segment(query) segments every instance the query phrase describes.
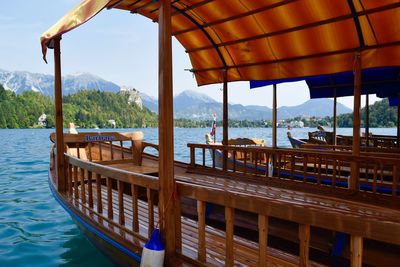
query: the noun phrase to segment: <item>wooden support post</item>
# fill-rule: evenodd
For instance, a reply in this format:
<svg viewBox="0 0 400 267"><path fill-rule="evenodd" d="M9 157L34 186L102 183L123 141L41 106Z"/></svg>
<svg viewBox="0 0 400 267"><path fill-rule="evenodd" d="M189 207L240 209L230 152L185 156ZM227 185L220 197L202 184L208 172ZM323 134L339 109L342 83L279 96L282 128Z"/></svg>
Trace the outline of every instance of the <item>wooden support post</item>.
<svg viewBox="0 0 400 267"><path fill-rule="evenodd" d="M62 98L62 91L61 68L61 56L60 45L61 37L55 37L54 40L54 68L55 82L54 87L55 115L56 137L56 174L57 188L58 192L66 192L66 182L64 168L64 149L63 126Z"/></svg>
<svg viewBox="0 0 400 267"><path fill-rule="evenodd" d="M268 237L268 217L265 215L260 215L259 213L258 217L258 221L259 239L259 259L258 266L262 267L266 267L267 265L267 257Z"/></svg>
<svg viewBox="0 0 400 267"><path fill-rule="evenodd" d="M225 69L223 72L223 142L222 140L223 145L227 146L228 144L228 79L227 74L228 76L228 71ZM227 151L223 149L223 164L222 166L224 171L228 170L227 169Z"/></svg>
<svg viewBox="0 0 400 267"><path fill-rule="evenodd" d="M175 216L173 199L168 203L173 192L174 184L174 157L173 134L173 98L172 75L172 56L171 23L171 0L160 0L159 15L159 101L159 119L158 123L159 143L159 181L160 185L159 194L159 203L160 215L163 219L160 224L163 237L166 249L165 259L168 261L173 259L175 252Z"/></svg>
<svg viewBox="0 0 400 267"><path fill-rule="evenodd" d="M277 148L277 86L275 83L273 86L273 101L272 120L272 146L273 148Z"/></svg>
<svg viewBox="0 0 400 267"><path fill-rule="evenodd" d="M363 238L359 236L351 236L350 245L350 254L351 252L350 259L351 267L360 267L362 266L362 262L363 244Z"/></svg>
<svg viewBox="0 0 400 267"><path fill-rule="evenodd" d="M142 145L142 141L140 140L132 140L132 151L133 161L135 165L141 166L142 164L142 149L143 149ZM122 150L123 152L123 147Z"/></svg>
<svg viewBox="0 0 400 267"><path fill-rule="evenodd" d="M206 226L205 219L206 203L203 201L197 200L197 204L198 222L198 259L201 263L206 261L206 247L205 226Z"/></svg>
<svg viewBox="0 0 400 267"><path fill-rule="evenodd" d="M333 116L333 145L336 145L336 139L337 123L337 91L335 87L334 92L334 99Z"/></svg>
<svg viewBox="0 0 400 267"><path fill-rule="evenodd" d="M226 249L225 266L227 267L234 266L234 238L233 240L234 232L234 209L230 207L225 207L225 211L226 231L225 229L226 235Z"/></svg>
<svg viewBox="0 0 400 267"><path fill-rule="evenodd" d="M365 115L365 128L366 146L367 148L369 145L369 94L366 94L366 98Z"/></svg>
<svg viewBox="0 0 400 267"><path fill-rule="evenodd" d="M299 261L299 266L302 267L308 267L309 265L309 255L310 235L310 225L306 225L300 224L299 227L299 240L300 244Z"/></svg>
<svg viewBox="0 0 400 267"><path fill-rule="evenodd" d="M360 156L360 114L361 92L361 52L357 52L355 58L354 81L354 97L353 120L353 134L352 155L355 156ZM351 164L351 173L350 180L348 185L350 190L357 190L358 185L359 173L359 163L354 160Z"/></svg>

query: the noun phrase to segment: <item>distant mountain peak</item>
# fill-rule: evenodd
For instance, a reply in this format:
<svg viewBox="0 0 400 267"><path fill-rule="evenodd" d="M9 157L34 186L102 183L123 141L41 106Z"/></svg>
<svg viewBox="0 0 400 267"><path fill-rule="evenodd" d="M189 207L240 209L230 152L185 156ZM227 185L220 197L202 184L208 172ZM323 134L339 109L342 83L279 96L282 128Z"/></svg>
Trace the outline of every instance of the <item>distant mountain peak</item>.
<svg viewBox="0 0 400 267"><path fill-rule="evenodd" d="M54 92L54 75L34 73L23 71L9 71L0 69L0 83L8 90L10 90L18 94L27 91L32 91L39 92L45 95L53 96ZM101 91L119 92L120 88L117 84L110 82L90 73L78 72L79 73L70 74L62 77L62 86L63 94L66 95L77 92L81 90L88 89L100 90Z"/></svg>

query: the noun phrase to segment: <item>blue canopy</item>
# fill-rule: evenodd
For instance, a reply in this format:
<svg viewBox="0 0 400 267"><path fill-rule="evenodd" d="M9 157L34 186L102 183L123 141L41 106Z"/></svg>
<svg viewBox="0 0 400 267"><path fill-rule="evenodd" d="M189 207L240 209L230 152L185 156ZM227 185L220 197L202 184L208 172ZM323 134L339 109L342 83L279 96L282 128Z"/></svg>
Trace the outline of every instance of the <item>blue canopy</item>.
<svg viewBox="0 0 400 267"><path fill-rule="evenodd" d="M354 76L352 72L346 72L342 73L328 75L309 77L305 77L301 79L290 79L271 81L250 81L250 88L253 88L270 85L283 82L290 82L302 80L305 80L310 90L310 98L327 98L334 97L336 89L336 97L352 96L354 91ZM400 91L400 67L389 67L387 68L375 68L362 70L362 85L361 94L376 94L381 97L396 96Z"/></svg>
<svg viewBox="0 0 400 267"><path fill-rule="evenodd" d="M393 107L397 107L399 102L398 99L398 97L391 97L387 98L389 99L389 105Z"/></svg>

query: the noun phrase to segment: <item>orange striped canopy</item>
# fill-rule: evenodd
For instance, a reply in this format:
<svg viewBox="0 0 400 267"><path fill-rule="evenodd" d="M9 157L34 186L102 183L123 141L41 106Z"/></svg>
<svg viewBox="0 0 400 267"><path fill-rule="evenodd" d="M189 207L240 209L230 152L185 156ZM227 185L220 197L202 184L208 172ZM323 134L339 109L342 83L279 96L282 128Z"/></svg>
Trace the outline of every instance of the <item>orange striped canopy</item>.
<svg viewBox="0 0 400 267"><path fill-rule="evenodd" d="M400 0L303 0L299 1L291 0L172 0L172 33L188 52L192 65L192 69L199 85L223 82L223 72L227 69L228 81L269 80L277 80L352 71L356 53L361 53L362 65L363 69L379 67L400 66ZM44 56L51 40L84 23L105 8L116 8L143 15L154 21L158 20L158 1L150 0L84 0L44 34L41 39Z"/></svg>

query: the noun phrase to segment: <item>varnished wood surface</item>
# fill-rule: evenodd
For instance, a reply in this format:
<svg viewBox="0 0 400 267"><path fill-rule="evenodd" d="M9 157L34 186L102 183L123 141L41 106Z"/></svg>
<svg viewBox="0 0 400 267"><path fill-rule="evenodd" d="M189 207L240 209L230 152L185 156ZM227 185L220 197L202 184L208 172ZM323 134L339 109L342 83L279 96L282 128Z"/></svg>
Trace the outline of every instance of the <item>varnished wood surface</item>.
<svg viewBox="0 0 400 267"><path fill-rule="evenodd" d="M225 233L222 231L207 225L205 228L205 239L204 248L207 252L204 259L205 264L216 266L226 266L225 259L226 261L226 242ZM229 245L234 247L234 254L231 255L232 259L233 266L258 266L257 258L259 253L258 244L232 234L232 240ZM182 252L183 256L194 259L198 256L198 239L196 238L199 234L197 221L185 217L181 217L182 225ZM265 251L265 266L274 267L294 267L299 265L299 257L291 255L282 251L271 248ZM132 204L130 196L124 194L123 197L126 217L125 218L124 227L116 227L111 225L106 221L101 222L102 226L116 233L121 237L125 237L127 242L132 242L134 237L126 229L132 229ZM118 225L119 211L119 206L118 199L119 195L117 190L112 190L112 204L107 202L108 190L106 186L102 186L102 191L103 205L107 207L112 207L114 225ZM148 203L139 199L138 203L139 225L139 233L146 236L148 232ZM93 220L99 222L98 217L87 210L88 204L76 199L73 203L87 216ZM158 221L158 209L154 206L154 218ZM310 261L310 266L323 266L323 265ZM108 212L108 208L103 210L105 217ZM78 190L81 195L81 187L79 186ZM93 195L97 196L96 188ZM143 246L142 242L136 244ZM96 204L97 199L93 200Z"/></svg>
<svg viewBox="0 0 400 267"><path fill-rule="evenodd" d="M204 202L216 203L223 206L227 205L237 210L244 210L265 216L270 216L287 220L306 225L317 226L328 229L337 230L375 239L398 244L400 243L397 239L399 230L399 211L395 209L385 208L374 205L343 199L281 188L259 183L252 183L246 180L234 179L228 179L211 175L206 175L187 173L185 164L175 164L175 176L178 181L178 191L181 197L189 197ZM131 229L136 228L132 224L133 212L131 207L135 205L131 196L122 195L122 190L118 193L116 185L110 191L103 182L103 209L102 214L116 222L111 231L117 231L119 225ZM97 176L97 172L106 170L105 174L110 175L115 182L123 179L127 182L135 182L141 187L150 185L139 181L146 178L127 170L134 163L118 160L116 164L103 165L92 163L88 170ZM180 217L180 223L174 220L175 225L181 228L182 244L177 245L187 257L195 259L199 256L204 258L204 245L199 246L198 235L188 234L192 240L192 246L197 248L189 254L186 253L185 238L184 217ZM217 265L225 264L227 248L229 252L235 251L228 259L233 259L235 266L237 246L236 236L233 236L234 243L232 247L227 247L226 238L221 241L225 247L218 247L219 254L225 256L217 260L209 259L210 264ZM144 224L146 229L142 236L148 236L148 222L152 225L158 220L156 213L158 208L150 208L158 204L150 198L143 216L148 218L138 222ZM84 206L90 207L89 198L89 181L84 180L86 189L77 193L71 192L72 197L76 196L75 201L82 202ZM132 169L138 171L142 168L148 168L152 171L157 170L158 164L154 157L144 157L142 166L137 166ZM250 254L258 264L260 252L257 242L255 248ZM205 232L206 259L214 252L214 248L208 249L209 240ZM96 206L98 202L98 193L92 188L94 211L99 210ZM81 176L81 167L88 167L80 161L73 160L69 161L79 166L77 174ZM82 182L81 177L75 179L75 167L69 167L74 173L68 175L74 181ZM306 234L303 250L303 255L308 251L307 247L310 243ZM124 204L127 196L131 203L122 205L119 200L124 199ZM125 216L119 214L119 210L125 210ZM307 262L307 257L303 256L301 262ZM77 185L69 184L75 190ZM227 218L231 221L232 213ZM228 230L230 236L233 230ZM127 181L126 177L133 177ZM266 261L271 264L267 256ZM115 204L110 205L108 200ZM90 172L84 172L86 176ZM135 179L136 175L141 179ZM226 232L222 232L223 237ZM175 240L179 242L180 238Z"/></svg>

